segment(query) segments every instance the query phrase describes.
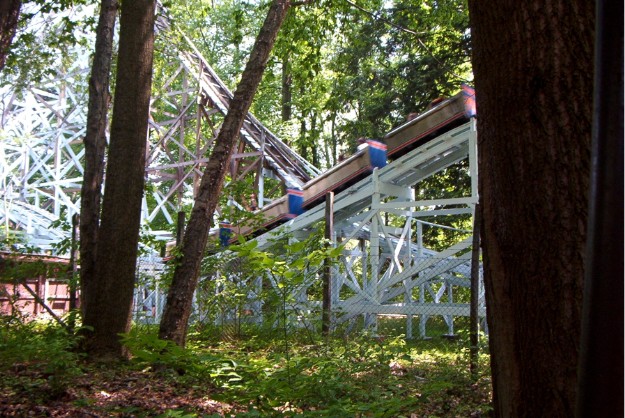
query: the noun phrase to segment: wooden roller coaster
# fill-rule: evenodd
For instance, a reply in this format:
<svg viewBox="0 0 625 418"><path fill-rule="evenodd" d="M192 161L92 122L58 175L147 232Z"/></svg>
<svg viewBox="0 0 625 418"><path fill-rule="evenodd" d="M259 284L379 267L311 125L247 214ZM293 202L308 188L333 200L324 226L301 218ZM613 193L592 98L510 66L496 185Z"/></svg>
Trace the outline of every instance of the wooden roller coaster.
<svg viewBox="0 0 625 418"><path fill-rule="evenodd" d="M475 114L474 93L473 89L463 85L463 90L452 97L438 103L430 109L396 128L384 136L381 141L369 140L364 147L351 156L325 172L305 183L300 190L291 190L290 193L274 201L256 212L257 218L254 224L248 222L232 226L233 240L237 235L254 236L272 229L306 210L324 201L327 192L338 193L368 176L374 167L383 167L387 159L392 160L399 158L417 147L425 144L430 140L467 122Z"/></svg>

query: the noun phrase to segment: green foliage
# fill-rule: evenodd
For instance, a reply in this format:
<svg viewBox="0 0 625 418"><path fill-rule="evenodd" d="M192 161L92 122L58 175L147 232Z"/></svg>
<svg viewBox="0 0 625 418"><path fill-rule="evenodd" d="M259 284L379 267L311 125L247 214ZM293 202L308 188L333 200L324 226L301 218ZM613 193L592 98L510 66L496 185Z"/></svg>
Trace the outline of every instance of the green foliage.
<svg viewBox="0 0 625 418"><path fill-rule="evenodd" d="M112 379L113 375L126 376L128 380L115 383L121 392L135 384L138 376L145 376L157 388L181 388L186 400L195 388L202 393L201 404L208 398L237 406L232 416L242 417L275 416L321 417L334 416L407 417L412 415L433 417L482 416L490 411L490 388L488 354L480 354L477 379L470 376L466 354L467 343L462 338L452 342L439 338L423 341L406 342L401 335L384 338L373 338L369 335L357 335L350 338L331 338L323 341L291 340L290 356L285 355L282 342L273 335L260 333L230 342L218 343L199 327L189 335L187 349L158 339L154 328L147 327L135 328L122 338L134 356L129 366L123 363L110 363L105 366L81 364L81 355L75 352L77 340L51 324L23 323L5 317L0 325L0 389L12 399L34 398L41 404L57 399L71 386L78 388L81 371L92 374L101 381L86 386L94 385L92 394L85 393L72 403L78 407L92 408L98 398L103 379ZM186 417L203 416L190 406L161 410L162 400L157 398L152 410L146 401L138 404L111 404L105 409L99 409L100 414L130 414L138 416Z"/></svg>
<svg viewBox="0 0 625 418"><path fill-rule="evenodd" d="M73 249L78 248L78 242L74 242L75 248L72 248L72 244L71 233L73 227L71 218L67 216L66 210L62 210L58 218L50 223L49 227L53 229L57 229L65 232L65 238L51 244L55 254L65 255L70 253Z"/></svg>
<svg viewBox="0 0 625 418"><path fill-rule="evenodd" d="M170 410L162 414L157 415L156 417L159 418L193 418L197 416L196 414L192 413L186 413L185 411L177 410Z"/></svg>
<svg viewBox="0 0 625 418"><path fill-rule="evenodd" d="M21 86L27 86L40 82L44 79L54 77L60 72L71 66L71 58L74 58L87 48L93 47L88 35L95 32L95 26L97 18L95 13L97 9L88 5L97 3L92 0L28 0L23 2L16 35L10 48L3 73L2 83L10 83ZM63 63L60 69L58 63Z"/></svg>
<svg viewBox="0 0 625 418"><path fill-rule="evenodd" d="M218 399L238 402L248 406L248 412L236 416L246 417L259 416L361 416L385 417L408 416L413 413L423 416L467 416L489 411L488 380L482 378L477 382L472 381L467 371L468 367L457 344L443 341L420 342L408 344L400 337L386 339L373 339L368 335L348 340L331 339L324 344L293 344L291 358L286 358L279 345L267 340L256 340L250 345L243 341L212 348L220 352L227 352L229 356L240 356L238 370L242 378L240 385L222 394ZM480 373L487 372L487 361L483 356Z"/></svg>
<svg viewBox="0 0 625 418"><path fill-rule="evenodd" d="M155 235L151 232L151 228L147 224L143 223L140 225L139 246L139 255L146 255L157 249L162 245L162 241L159 241Z"/></svg>
<svg viewBox="0 0 625 418"><path fill-rule="evenodd" d="M122 342L130 351L134 360L138 363L152 365L164 365L175 369L184 368L189 361L190 353L186 350L170 341L162 340L157 337L154 333L139 332L136 328L130 333L121 335Z"/></svg>
<svg viewBox="0 0 625 418"><path fill-rule="evenodd" d="M217 386L226 387L237 383L241 378L235 371L238 364L232 360L206 353L192 351L186 348L181 347L170 341L158 339L155 330L148 328L134 328L130 333L122 335L122 342L130 351L134 363L141 367L149 367L158 371L167 370L174 371L180 375L190 375L191 377L208 378Z"/></svg>
<svg viewBox="0 0 625 418"><path fill-rule="evenodd" d="M284 332L291 332L291 324L296 317L308 327L316 325L319 312L317 308L304 312L298 307L300 302L293 297L298 291L305 290L307 295L320 299L321 284L316 280L325 259L336 260L341 252L341 248L333 248L327 245L322 233L324 226L317 226L309 236L299 242L288 236L274 240L266 249L257 249L257 241L246 241L242 239L239 244L230 246L227 250L205 258L202 267L202 274L208 277L199 284L200 299L199 317L204 322L231 324L235 327L235 333L239 334L246 321L250 321L262 314L266 324L280 323ZM254 311L256 302L262 301L262 312ZM252 294L249 289L256 289Z"/></svg>
<svg viewBox="0 0 625 418"><path fill-rule="evenodd" d="M57 398L67 390L73 380L83 372L79 364L83 355L76 351L79 342L78 338L70 334L63 328L52 323L24 322L13 316L0 316L0 374L10 370L19 371L15 377L5 380L0 386L4 390L9 390L18 397L29 396L42 396L44 400Z"/></svg>
<svg viewBox="0 0 625 418"><path fill-rule="evenodd" d="M350 2L312 2L291 8L281 30L252 108L254 114L303 156L319 166L335 165L339 153L355 146L355 139L362 136L379 137L404 120L408 113L423 110L428 103L437 97L457 93L461 82L471 78L468 21L468 12L465 0L425 1L417 7L412 3L404 0L383 3L378 0L368 0L355 5ZM206 58L231 88L236 84L264 14L257 9L267 6L229 0L210 2L203 0L188 0L172 3L170 10L172 17L185 33L190 34ZM285 120L283 112L286 106L290 111L291 119Z"/></svg>
<svg viewBox="0 0 625 418"><path fill-rule="evenodd" d="M17 253L24 254L33 254L41 252L40 248L29 244L26 239L26 236L16 231L11 230L7 228L3 232L0 236L0 251L4 251Z"/></svg>

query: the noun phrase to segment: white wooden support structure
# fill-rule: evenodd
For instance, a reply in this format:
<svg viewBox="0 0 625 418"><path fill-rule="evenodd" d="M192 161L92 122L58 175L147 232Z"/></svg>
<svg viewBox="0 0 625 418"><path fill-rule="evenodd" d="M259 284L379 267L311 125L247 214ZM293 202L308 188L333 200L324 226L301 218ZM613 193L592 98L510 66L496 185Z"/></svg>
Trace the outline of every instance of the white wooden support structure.
<svg viewBox="0 0 625 418"><path fill-rule="evenodd" d="M471 121L428 141L336 194L334 208L336 242L344 246L344 252L332 278L332 302L337 325L361 320L374 331L380 315L401 315L407 318L406 335L412 335L412 316L419 316L420 335L425 337L427 318L436 314L444 317L450 334L453 334L453 317L468 315L468 304L457 303L457 289L468 286L466 253L471 237L439 252L423 247L423 227L436 227L422 218L473 212L477 199L477 151L475 123ZM0 199L0 222L5 229L18 230L33 244L50 251L51 244L67 237L67 231L49 226L64 215L68 219L79 210L79 193L84 169L82 140L85 132L87 100L88 54L78 50L68 52L76 61L42 85L22 91L14 91L9 85L0 89ZM176 28L162 11L157 20L157 38L171 54L170 64L153 78L156 94L152 97L146 173L148 181L143 216L147 223L161 217L167 222L174 222L173 213L191 199L232 95L187 36L172 36ZM299 187L320 173L249 114L246 118L232 166L231 179L252 176L259 208L272 196L265 179L286 187ZM467 158L472 185L470 194L459 198L415 201L413 186L433 174ZM294 239L306 236L323 217L325 205L321 203L276 229L278 234L292 231ZM304 299L305 292L299 289L298 304L316 310L320 301ZM269 243L268 234L257 237L260 248ZM258 280L247 285L259 292ZM386 216L393 219L392 225L386 225ZM141 299L153 301L147 293ZM244 201L232 203L244 207ZM485 315L482 302L480 316Z"/></svg>
<svg viewBox="0 0 625 418"><path fill-rule="evenodd" d="M89 48L81 47L67 51L67 58L74 61L66 68L59 68L55 76L45 79L40 86L17 90L9 83L0 89L0 223L8 230L19 231L32 244L45 251L52 251L52 244L68 236L66 230L49 226L52 221L68 219L80 209L80 192L84 169L84 149L82 141L85 134L90 66ZM159 2L156 30L156 47L169 57L169 65L158 67L153 79L153 95L150 103L149 134L147 138L146 173L147 185L142 210L144 224L159 220L171 224L175 222L177 212L186 204L190 204L221 123L228 110L232 94L189 38L180 33ZM231 178L236 181L252 175L259 207L275 196L282 196L281 190L272 194L266 188L265 177L284 187L299 187L320 171L287 146L249 113L241 131L239 147L233 157ZM172 240L171 234L164 231L152 231L159 239ZM243 202L233 202L244 208Z"/></svg>
<svg viewBox="0 0 625 418"><path fill-rule="evenodd" d="M413 337L413 316L419 317L419 332L421 337L427 337L426 325L430 317L442 316L450 335L454 335L454 317L469 316L469 302L457 302L458 289L470 287L470 263L471 231L466 231L466 237L440 252L423 247L423 228L447 228L421 219L426 217L473 213L477 199L477 147L475 121L472 120L428 142L382 168L373 170L370 176L336 195L334 205L334 214L337 242L344 246L340 269L335 269L333 292L334 316L338 325L363 318L363 325L373 333L377 333L377 319L382 315L398 315L406 318L406 336ZM413 186L422 180L461 160L468 160L471 188L468 195L451 199L415 200ZM323 219L325 207L322 203L269 233L256 238L261 249L268 247L276 235L297 233L296 236L304 236ZM483 292L481 288L480 318L485 316ZM386 215L394 217L393 226L384 224ZM318 308L320 301L308 300L309 306Z"/></svg>

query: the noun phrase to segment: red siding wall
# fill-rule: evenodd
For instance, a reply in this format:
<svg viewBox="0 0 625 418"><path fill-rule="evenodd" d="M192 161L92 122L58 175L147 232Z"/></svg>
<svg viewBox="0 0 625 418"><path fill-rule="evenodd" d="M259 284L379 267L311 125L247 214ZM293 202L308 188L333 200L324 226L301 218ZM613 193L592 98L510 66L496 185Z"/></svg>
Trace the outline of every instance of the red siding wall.
<svg viewBox="0 0 625 418"><path fill-rule="evenodd" d="M69 311L69 302L70 298L68 280L69 260L57 257L30 255L19 255L7 253L0 253L0 315L11 315L19 313L33 318L50 316L46 310L27 289L26 285L57 315L63 315ZM34 277L28 277L31 272Z"/></svg>

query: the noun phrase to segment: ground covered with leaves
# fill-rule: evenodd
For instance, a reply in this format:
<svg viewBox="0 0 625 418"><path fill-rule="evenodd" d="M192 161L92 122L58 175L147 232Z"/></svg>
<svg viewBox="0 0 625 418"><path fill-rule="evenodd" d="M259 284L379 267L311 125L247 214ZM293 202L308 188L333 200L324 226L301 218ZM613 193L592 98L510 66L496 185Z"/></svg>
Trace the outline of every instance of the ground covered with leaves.
<svg viewBox="0 0 625 418"><path fill-rule="evenodd" d="M287 339L244 335L218 342L214 334L200 330L191 335L186 350L156 339L154 329L142 327L123 338L133 355L132 360L123 362L91 363L76 349L78 341L56 326L30 323L9 323L5 321L0 329L0 416L109 417L262 417L266 416L319 417L482 417L489 416L491 396L487 354L481 356L477 375L469 374L468 356L462 340L453 341L437 338L406 343L401 337L375 338L366 335L320 341L291 336Z"/></svg>

